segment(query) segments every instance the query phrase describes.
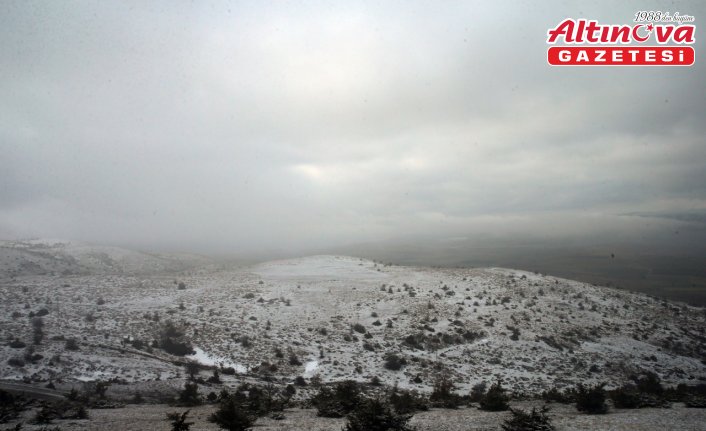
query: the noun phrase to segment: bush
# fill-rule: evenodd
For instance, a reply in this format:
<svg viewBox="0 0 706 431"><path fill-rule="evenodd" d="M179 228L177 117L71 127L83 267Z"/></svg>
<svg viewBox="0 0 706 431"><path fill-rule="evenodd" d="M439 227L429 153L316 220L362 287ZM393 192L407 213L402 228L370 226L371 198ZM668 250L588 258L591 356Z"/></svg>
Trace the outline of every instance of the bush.
<svg viewBox="0 0 706 431"><path fill-rule="evenodd" d="M391 408L389 404L380 399L363 399L348 416L346 425L343 431L405 431L410 430L406 425L411 416L397 413Z"/></svg>
<svg viewBox="0 0 706 431"><path fill-rule="evenodd" d="M468 399L472 402L479 402L485 394L487 389L487 382L483 381L474 385L472 388Z"/></svg>
<svg viewBox="0 0 706 431"><path fill-rule="evenodd" d="M505 420L502 426L503 431L553 431L555 429L546 413L550 410L544 405L539 411L534 408L528 412L521 410L510 409L512 416L511 418Z"/></svg>
<svg viewBox="0 0 706 431"><path fill-rule="evenodd" d="M425 411L429 409L429 402L427 398L415 391L400 390L396 387L394 387L390 395L389 400L391 405L397 413L404 414L411 414L418 411Z"/></svg>
<svg viewBox="0 0 706 431"><path fill-rule="evenodd" d="M604 414L608 412L608 407L606 404L606 394L604 388L604 384L601 384L589 387L579 384L575 392L576 404L577 410L588 414Z"/></svg>
<svg viewBox="0 0 706 431"><path fill-rule="evenodd" d="M0 423L4 423L17 417L26 409L28 402L25 398L0 389Z"/></svg>
<svg viewBox="0 0 706 431"><path fill-rule="evenodd" d="M652 372L647 372L638 378L634 379L638 391L644 393L650 394L659 395L663 394L664 390L659 377L656 373Z"/></svg>
<svg viewBox="0 0 706 431"><path fill-rule="evenodd" d="M160 344L160 348L166 352L176 356L183 356L190 355L195 353L192 346L188 342L178 341L170 338L166 338L161 340Z"/></svg>
<svg viewBox="0 0 706 431"><path fill-rule="evenodd" d="M57 418L56 412L51 408L47 406L44 406L36 412L34 417L31 423L38 424L50 424L53 420Z"/></svg>
<svg viewBox="0 0 706 431"><path fill-rule="evenodd" d="M458 394L452 393L455 387L452 381L447 376L443 376L435 382L433 390L429 398L432 405L436 407L449 408L456 408L461 405L462 399Z"/></svg>
<svg viewBox="0 0 706 431"><path fill-rule="evenodd" d="M612 399L613 403L616 408L631 409L635 409L640 407L640 396L635 387L624 386L615 390L610 393L610 398Z"/></svg>
<svg viewBox="0 0 706 431"><path fill-rule="evenodd" d="M198 391L198 385L195 383L185 383L184 388L179 394L178 401L178 405L185 406L196 406L202 404L202 400L200 395Z"/></svg>
<svg viewBox="0 0 706 431"><path fill-rule="evenodd" d="M237 396L229 396L221 400L219 407L209 418L209 421L216 423L222 428L231 431L244 431L250 429L258 417L243 407Z"/></svg>
<svg viewBox="0 0 706 431"><path fill-rule="evenodd" d="M72 338L73 339L67 339L65 345L65 349L68 350L73 351L77 351L80 349L76 340Z"/></svg>
<svg viewBox="0 0 706 431"><path fill-rule="evenodd" d="M33 329L33 341L35 345L40 345L44 337L43 326L44 328L44 320L40 317L34 317L31 322Z"/></svg>
<svg viewBox="0 0 706 431"><path fill-rule="evenodd" d="M222 383L218 369L214 369L213 372L212 376L207 379L208 383L217 384L218 384Z"/></svg>
<svg viewBox="0 0 706 431"><path fill-rule="evenodd" d="M700 396L691 396L684 401L685 406L688 408L706 408L706 397Z"/></svg>
<svg viewBox="0 0 706 431"><path fill-rule="evenodd" d="M640 386L627 384L608 393L613 402L613 404L616 408L629 409L634 409L652 407L669 407L669 402L663 398L661 394L657 394L648 392L641 391Z"/></svg>
<svg viewBox="0 0 706 431"><path fill-rule="evenodd" d="M160 331L158 344L161 349L175 356L184 356L196 353L191 345L184 337L184 332L170 321L167 321L163 326Z"/></svg>
<svg viewBox="0 0 706 431"><path fill-rule="evenodd" d="M130 403L135 404L141 404L145 402L144 398L140 392L138 391L139 392L135 392L132 398L131 397Z"/></svg>
<svg viewBox="0 0 706 431"><path fill-rule="evenodd" d="M366 331L365 327L362 324L358 323L357 323L352 326L352 328L353 330L359 333L364 334Z"/></svg>
<svg viewBox="0 0 706 431"><path fill-rule="evenodd" d="M508 405L509 398L506 394L505 391L500 382L498 382L491 385L486 394L482 396L479 402L480 409L488 411L504 411L509 409L509 403Z"/></svg>
<svg viewBox="0 0 706 431"><path fill-rule="evenodd" d="M280 394L274 386L268 385L263 388L254 386L249 387L247 398L244 398L242 392L240 395L243 400L247 399L247 407L249 411L259 416L264 416L275 411L282 411L284 408L285 400L281 398Z"/></svg>
<svg viewBox="0 0 706 431"><path fill-rule="evenodd" d="M11 366L16 367L23 367L25 366L25 362L24 360L20 358L15 357L13 358L8 359L7 363Z"/></svg>
<svg viewBox="0 0 706 431"><path fill-rule="evenodd" d="M564 404L569 404L575 402L574 394L572 390L561 391L555 387L553 387L548 390L545 390L541 395L542 399L547 402L558 402Z"/></svg>
<svg viewBox="0 0 706 431"><path fill-rule="evenodd" d="M189 379L193 381L199 373L201 368L200 364L196 361L187 361L184 365L184 369L186 373L189 377Z"/></svg>
<svg viewBox="0 0 706 431"><path fill-rule="evenodd" d="M347 380L336 384L333 390L326 387L322 387L317 395L312 399L312 403L317 409L317 415L324 417L343 417L355 409L361 399L359 386L355 381Z"/></svg>
<svg viewBox="0 0 706 431"><path fill-rule="evenodd" d="M16 338L8 344L9 347L14 348L24 348L26 347L26 343L22 342L22 341Z"/></svg>
<svg viewBox="0 0 706 431"><path fill-rule="evenodd" d="M168 413L167 416L167 420L171 421L172 431L190 431L190 426L194 424L193 422L186 422L186 418L190 411L188 410L180 414L178 412Z"/></svg>
<svg viewBox="0 0 706 431"><path fill-rule="evenodd" d="M384 367L389 370L393 371L397 371L407 364L407 362L405 358L398 355L394 353L390 353L385 356L385 360Z"/></svg>

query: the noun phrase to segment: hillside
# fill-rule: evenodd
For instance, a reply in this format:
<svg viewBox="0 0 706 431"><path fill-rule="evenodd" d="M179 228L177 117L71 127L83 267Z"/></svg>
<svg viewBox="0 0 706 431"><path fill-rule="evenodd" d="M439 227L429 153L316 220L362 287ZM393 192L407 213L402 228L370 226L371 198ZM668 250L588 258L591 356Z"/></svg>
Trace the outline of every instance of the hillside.
<svg viewBox="0 0 706 431"><path fill-rule="evenodd" d="M115 247L93 245L80 242L55 239L37 239L20 241L0 241L0 274L5 277L11 277L31 275L67 276L79 274L155 274L183 270L207 263L205 258L194 255L181 255L148 253Z"/></svg>
<svg viewBox="0 0 706 431"><path fill-rule="evenodd" d="M318 376L323 382L350 379L369 382L376 375L383 383L427 391L441 373L451 376L461 393L467 393L475 383L500 379L515 393L538 393L551 386L566 387L588 382L605 382L613 386L626 382L631 375L647 370L656 372L666 384L697 383L706 379L706 314L703 309L636 294L543 275L499 268L467 269L439 269L382 265L365 259L336 256L318 256L265 263L241 268L195 270L188 273L166 274L159 265L154 274L112 271L116 268L143 268L160 258L147 254L144 261L111 254L109 271L95 261L96 251L79 254L80 247L48 245L35 260L42 269L55 268L45 275L22 272L0 285L0 326L4 342L0 350L0 379L68 382L120 378L138 387L177 386L183 384L181 359L151 345L170 320L198 352L190 357L204 364L232 367L237 374L226 377L226 384L235 384L245 378L287 383L301 375L308 379ZM43 341L33 349L40 358L10 366L8 359L22 358L34 338L30 315L43 316ZM37 256L38 251L5 246L6 256ZM78 350L66 349L69 337L77 340ZM93 268L82 274L62 270L66 268ZM55 249L72 250L56 257Z"/></svg>

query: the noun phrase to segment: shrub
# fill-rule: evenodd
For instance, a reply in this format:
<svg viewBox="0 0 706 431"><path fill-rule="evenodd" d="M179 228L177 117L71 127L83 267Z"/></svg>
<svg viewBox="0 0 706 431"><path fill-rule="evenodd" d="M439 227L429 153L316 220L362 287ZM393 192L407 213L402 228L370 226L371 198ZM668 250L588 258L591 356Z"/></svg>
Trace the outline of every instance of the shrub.
<svg viewBox="0 0 706 431"><path fill-rule="evenodd" d="M469 398L470 402L479 402L485 394L487 387L487 383L484 381L476 384L472 387Z"/></svg>
<svg viewBox="0 0 706 431"><path fill-rule="evenodd" d="M207 379L208 383L216 384L220 384L221 383L220 374L218 370L219 369L214 369L213 372L212 376Z"/></svg>
<svg viewBox="0 0 706 431"><path fill-rule="evenodd" d="M364 334L366 331L365 327L362 324L358 323L357 323L352 326L352 328L353 330L359 333Z"/></svg>
<svg viewBox="0 0 706 431"><path fill-rule="evenodd" d="M347 418L347 423L344 429L346 431L405 431L410 429L406 425L410 418L410 416L397 413L391 408L389 404L380 399L363 399L351 412Z"/></svg>
<svg viewBox="0 0 706 431"><path fill-rule="evenodd" d="M25 362L23 359L15 357L8 359L7 363L11 366L16 367L23 367L25 366Z"/></svg>
<svg viewBox="0 0 706 431"><path fill-rule="evenodd" d="M576 404L576 410L590 414L605 414L608 410L606 403L606 394L604 388L604 384L601 384L589 387L579 384L575 392Z"/></svg>
<svg viewBox="0 0 706 431"><path fill-rule="evenodd" d="M508 405L509 398L506 393L500 382L495 382L481 398L479 402L480 409L488 411L504 411L509 409L509 403Z"/></svg>
<svg viewBox="0 0 706 431"><path fill-rule="evenodd" d="M457 408L461 403L461 398L458 394L452 393L455 387L452 381L446 376L442 376L435 382L433 390L429 398L432 405L436 407L449 408Z"/></svg>
<svg viewBox="0 0 706 431"><path fill-rule="evenodd" d="M397 371L407 364L407 362L405 358L398 355L394 353L390 353L385 356L385 360L384 367L389 370L393 371Z"/></svg>
<svg viewBox="0 0 706 431"><path fill-rule="evenodd" d="M14 348L24 348L26 347L26 343L23 342L16 338L8 344L9 347Z"/></svg>
<svg viewBox="0 0 706 431"><path fill-rule="evenodd" d="M64 396L69 400L74 401L78 400L80 395L78 391L74 388L72 388L69 393Z"/></svg>
<svg viewBox="0 0 706 431"><path fill-rule="evenodd" d="M37 411L32 421L35 424L50 424L53 420L57 418L57 414L53 409L48 406L45 406Z"/></svg>
<svg viewBox="0 0 706 431"><path fill-rule="evenodd" d="M631 409L640 408L640 396L635 387L631 387L626 385L615 390L610 392L610 398L612 399L613 403L616 408Z"/></svg>
<svg viewBox="0 0 706 431"><path fill-rule="evenodd" d="M190 383L186 382L184 388L179 394L178 401L178 405L185 406L196 406L202 404L202 400L200 395L198 391L198 385L195 383Z"/></svg>
<svg viewBox="0 0 706 431"><path fill-rule="evenodd" d="M28 402L24 397L13 394L4 390L0 390L0 423L4 423L8 421L16 418L27 408Z"/></svg>
<svg viewBox="0 0 706 431"><path fill-rule="evenodd" d="M691 396L684 401L685 406L688 408L706 408L706 397L700 396Z"/></svg>
<svg viewBox="0 0 706 431"><path fill-rule="evenodd" d="M281 397L275 387L271 385L267 385L264 388L253 386L249 388L247 399L247 407L250 412L259 416L264 416L272 412L283 410L285 402Z"/></svg>
<svg viewBox="0 0 706 431"><path fill-rule="evenodd" d="M145 401L144 398L140 392L139 391L134 394L130 401L130 403L135 404L141 404Z"/></svg>
<svg viewBox="0 0 706 431"><path fill-rule="evenodd" d="M66 340L65 347L66 350L75 351L79 350L79 347L77 342L75 339L71 338Z"/></svg>
<svg viewBox="0 0 706 431"><path fill-rule="evenodd" d="M187 375L188 374L190 380L195 380L195 378L199 373L201 368L199 363L195 361L188 361L184 364L184 368Z"/></svg>
<svg viewBox="0 0 706 431"><path fill-rule="evenodd" d="M394 386L389 398L390 403L396 412L402 414L411 414L418 411L425 411L429 409L429 403L427 398L415 391L401 390Z"/></svg>
<svg viewBox="0 0 706 431"><path fill-rule="evenodd" d="M161 340L159 347L166 352L176 356L184 356L194 354L195 352L190 344L186 342L180 341L175 340L171 338L166 338Z"/></svg>
<svg viewBox="0 0 706 431"><path fill-rule="evenodd" d="M659 377L656 373L652 372L646 372L641 376L634 379L638 391L644 393L657 395L661 395L664 391L661 381Z"/></svg>
<svg viewBox="0 0 706 431"><path fill-rule="evenodd" d="M111 384L110 382L102 381L101 382L100 380L93 383L93 390L95 394L99 396L99 398L104 399L108 388Z"/></svg>
<svg viewBox="0 0 706 431"><path fill-rule="evenodd" d="M235 375L236 373L236 371L234 367L222 367L221 370L222 373L226 375Z"/></svg>
<svg viewBox="0 0 706 431"><path fill-rule="evenodd" d="M222 428L231 431L244 431L249 429L255 422L258 417L243 407L236 396L228 396L221 401L217 410L209 417L209 421L216 423Z"/></svg>
<svg viewBox="0 0 706 431"><path fill-rule="evenodd" d="M634 409L650 407L668 407L669 405L668 401L663 398L661 394L657 394L648 392L641 391L640 386L628 384L609 392L609 395L613 402L613 405L617 408L630 409Z"/></svg>
<svg viewBox="0 0 706 431"><path fill-rule="evenodd" d="M545 390L541 395L542 399L547 402L558 402L563 404L567 404L575 402L574 394L572 390L561 391L555 387L553 387L548 390Z"/></svg>
<svg viewBox="0 0 706 431"><path fill-rule="evenodd" d="M539 411L534 408L528 412L521 410L510 409L512 416L511 418L505 420L502 426L503 431L553 431L555 429L546 413L550 410L544 405Z"/></svg>
<svg viewBox="0 0 706 431"><path fill-rule="evenodd" d="M343 417L352 411L359 403L361 399L359 386L355 381L347 380L336 384L333 390L326 387L322 387L317 395L312 399L312 403L317 409L317 415L324 417Z"/></svg>
<svg viewBox="0 0 706 431"><path fill-rule="evenodd" d="M191 411L187 410L181 414L177 412L167 413L167 420L171 421L172 431L190 431L190 426L194 424L193 422L186 422L187 416Z"/></svg>
<svg viewBox="0 0 706 431"><path fill-rule="evenodd" d="M40 317L36 317L31 320L33 331L33 341L35 345L41 344L44 337L43 326L44 328L44 320Z"/></svg>
<svg viewBox="0 0 706 431"><path fill-rule="evenodd" d="M179 328L171 321L167 321L162 327L159 334L159 340L158 344L161 349L173 355L180 356L184 356L196 353L190 343L185 339L183 330Z"/></svg>

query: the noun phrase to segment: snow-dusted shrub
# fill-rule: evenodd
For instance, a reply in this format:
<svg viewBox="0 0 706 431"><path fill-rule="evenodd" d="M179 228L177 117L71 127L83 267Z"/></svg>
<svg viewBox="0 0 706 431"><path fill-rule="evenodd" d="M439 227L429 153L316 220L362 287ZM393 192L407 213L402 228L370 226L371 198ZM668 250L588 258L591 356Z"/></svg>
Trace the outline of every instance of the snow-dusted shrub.
<svg viewBox="0 0 706 431"><path fill-rule="evenodd" d="M511 409L512 417L505 420L502 426L502 431L554 431L555 429L547 415L548 409L545 405L542 408L538 410L533 407L531 411L527 411Z"/></svg>
<svg viewBox="0 0 706 431"><path fill-rule="evenodd" d="M481 398L479 402L480 409L488 411L504 411L509 409L509 403L508 405L509 398L500 382L495 382Z"/></svg>
<svg viewBox="0 0 706 431"><path fill-rule="evenodd" d="M363 399L347 417L347 423L343 431L405 431L410 429L406 425L410 418L410 415L404 415L394 411L386 400L378 399Z"/></svg>
<svg viewBox="0 0 706 431"><path fill-rule="evenodd" d="M577 410L590 414L603 414L607 413L608 409L606 402L606 393L604 389L604 384L600 384L593 386L587 387L579 383L575 392L576 404Z"/></svg>

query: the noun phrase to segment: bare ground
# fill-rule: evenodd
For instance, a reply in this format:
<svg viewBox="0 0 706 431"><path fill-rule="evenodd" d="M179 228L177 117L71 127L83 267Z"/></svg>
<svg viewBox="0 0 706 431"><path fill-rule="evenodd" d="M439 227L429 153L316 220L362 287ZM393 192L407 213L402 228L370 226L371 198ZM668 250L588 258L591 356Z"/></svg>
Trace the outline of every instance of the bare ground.
<svg viewBox="0 0 706 431"><path fill-rule="evenodd" d="M627 431L706 430L706 410L685 408L682 404L675 404L670 408L650 408L635 410L613 410L607 415L587 415L578 413L572 405L552 404L549 414L558 431L588 430L595 431L604 430ZM63 430L82 430L167 431L171 428L165 419L168 412L183 412L187 408L177 408L166 405L129 405L124 408L118 409L90 410L90 419L57 421L51 426L58 426ZM434 409L416 414L409 423L415 431L464 431L499 430L503 420L509 416L508 412L486 412L471 408L463 408L456 410ZM299 409L287 409L283 420L259 418L253 431L276 431L295 430L318 431L341 430L345 423L345 419L318 418L315 410ZM189 417L194 423L192 431L207 430L218 430L217 426L206 420L213 410L213 406L192 407ZM512 407L528 409L541 404L535 402L516 402ZM23 421L29 421L35 412L27 411L23 417ZM40 430L41 426L26 425L23 430ZM6 427L15 424L11 421Z"/></svg>

